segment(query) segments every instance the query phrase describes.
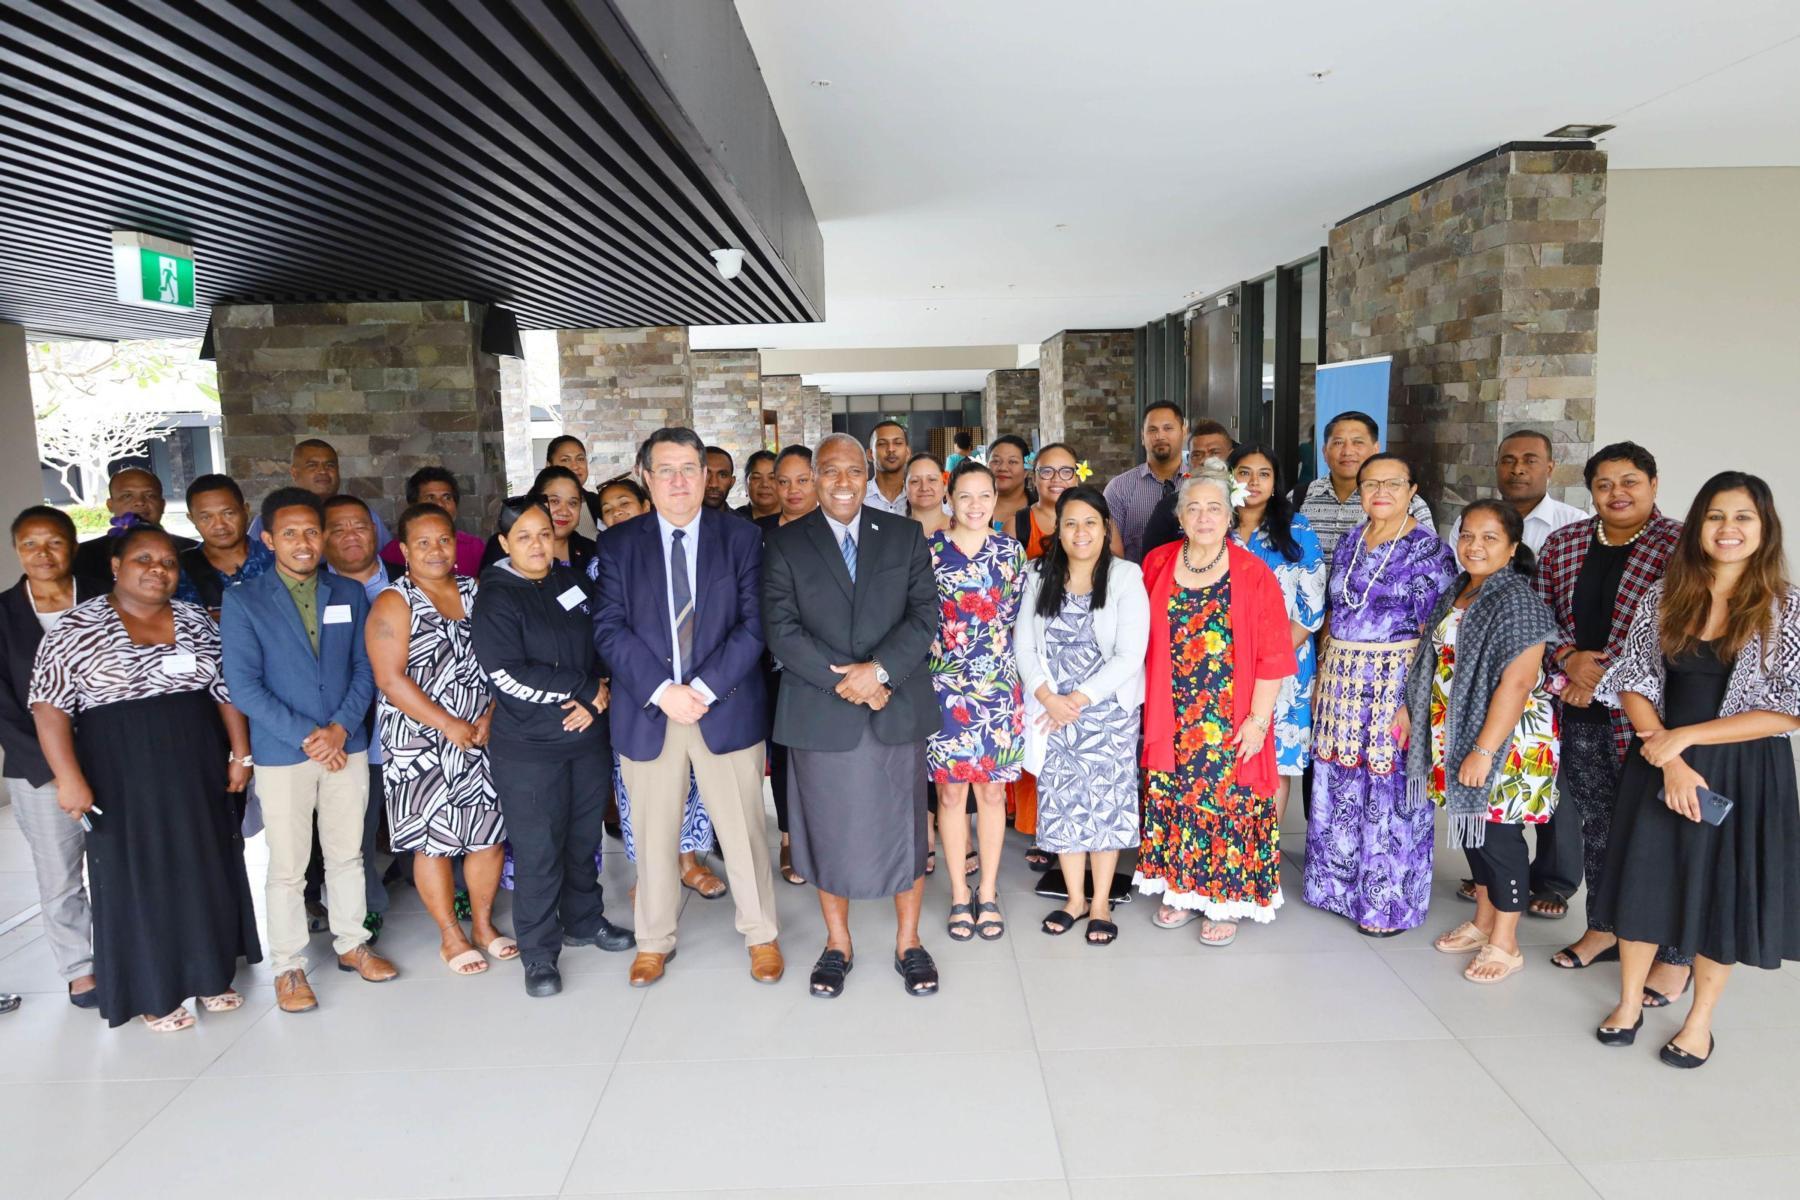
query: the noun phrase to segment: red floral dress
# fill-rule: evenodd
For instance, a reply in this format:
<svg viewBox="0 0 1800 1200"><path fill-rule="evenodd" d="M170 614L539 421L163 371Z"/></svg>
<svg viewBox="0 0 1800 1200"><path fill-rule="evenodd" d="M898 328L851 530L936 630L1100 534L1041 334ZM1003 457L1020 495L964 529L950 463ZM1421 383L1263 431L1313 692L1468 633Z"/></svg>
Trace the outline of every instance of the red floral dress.
<svg viewBox="0 0 1800 1200"><path fill-rule="evenodd" d="M1149 771L1146 816L1134 883L1144 893L1161 895L1162 902L1174 908L1196 909L1212 920L1269 922L1281 903L1274 797L1259 798L1236 782L1236 755L1230 744L1235 732L1230 719L1233 691L1229 574L1207 588L1175 588L1169 602L1172 685L1177 727L1174 772Z"/></svg>

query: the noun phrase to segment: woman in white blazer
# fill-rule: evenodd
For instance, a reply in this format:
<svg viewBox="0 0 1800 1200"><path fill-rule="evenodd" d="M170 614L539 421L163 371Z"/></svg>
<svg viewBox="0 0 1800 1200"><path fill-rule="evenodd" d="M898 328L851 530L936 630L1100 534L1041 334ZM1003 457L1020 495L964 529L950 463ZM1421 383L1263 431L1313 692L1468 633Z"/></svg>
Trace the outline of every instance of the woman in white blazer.
<svg viewBox="0 0 1800 1200"><path fill-rule="evenodd" d="M1109 945L1119 933L1111 919L1108 889L1120 851L1137 847L1139 839L1139 784L1137 754L1150 609L1139 567L1110 552L1112 522L1101 490L1084 485L1068 489L1057 501L1057 536L1026 573L1014 641L1027 711L1026 769L1038 776L1038 846L1058 855L1070 895L1066 904L1043 919L1043 932L1061 936L1086 915L1089 944ZM1091 902L1084 894L1090 854L1096 886Z"/></svg>

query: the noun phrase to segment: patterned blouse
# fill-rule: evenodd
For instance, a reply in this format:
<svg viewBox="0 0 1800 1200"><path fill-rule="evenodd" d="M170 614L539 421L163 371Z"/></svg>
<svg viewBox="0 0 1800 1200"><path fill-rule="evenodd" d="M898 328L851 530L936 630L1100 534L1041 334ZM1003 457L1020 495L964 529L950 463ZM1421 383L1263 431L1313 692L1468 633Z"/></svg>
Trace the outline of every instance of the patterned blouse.
<svg viewBox="0 0 1800 1200"><path fill-rule="evenodd" d="M1736 657L1719 714L1721 718L1756 711L1770 711L1800 718L1800 589L1790 588L1781 600L1775 622L1776 646L1766 650L1761 634L1752 637ZM1660 638L1660 609L1664 586L1660 580L1650 586L1639 604L1623 647L1606 672L1595 694L1596 701L1615 708L1621 707L1621 696L1628 692L1644 696L1661 714L1666 662Z"/></svg>
<svg viewBox="0 0 1800 1200"><path fill-rule="evenodd" d="M1541 824L1549 820L1557 804L1556 776L1560 746L1560 731L1556 708L1547 689L1547 677L1540 671L1492 784L1488 800L1487 822L1510 824ZM1436 662L1430 696L1431 773L1427 782L1427 795L1439 808L1445 807L1449 776L1459 770L1462 764L1446 762L1448 707L1455 673L1457 632L1467 611L1452 607L1433 632L1431 644Z"/></svg>
<svg viewBox="0 0 1800 1200"><path fill-rule="evenodd" d="M28 703L46 703L72 716L83 710L115 703L160 697L173 693L204 690L220 703L230 700L221 668L221 643L218 629L203 608L186 602L172 600L175 640L171 645L135 645L107 595L83 602L70 610L55 630L45 636L36 654Z"/></svg>

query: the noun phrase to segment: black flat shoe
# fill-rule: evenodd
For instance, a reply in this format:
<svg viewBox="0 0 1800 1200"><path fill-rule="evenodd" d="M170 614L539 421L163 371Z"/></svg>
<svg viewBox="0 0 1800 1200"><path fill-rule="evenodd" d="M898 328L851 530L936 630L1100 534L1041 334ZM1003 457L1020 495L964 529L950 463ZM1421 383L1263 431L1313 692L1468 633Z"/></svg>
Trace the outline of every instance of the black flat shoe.
<svg viewBox="0 0 1800 1200"><path fill-rule="evenodd" d="M606 835L616 841L623 842L622 828L621 823L616 820L604 822L604 828Z"/></svg>
<svg viewBox="0 0 1800 1200"><path fill-rule="evenodd" d="M556 965L545 963L526 964L523 972L525 989L529 996L540 998L558 995L563 988L559 969Z"/></svg>
<svg viewBox="0 0 1800 1200"><path fill-rule="evenodd" d="M847 975L853 967L853 962L837 949L826 949L816 962L811 974L809 983L811 995L820 998L836 998L843 993Z"/></svg>
<svg viewBox="0 0 1800 1200"><path fill-rule="evenodd" d="M1617 961L1619 957L1618 943L1614 944L1599 952L1593 958L1583 961L1575 951L1574 945L1568 946L1551 957L1550 961L1552 965L1560 969L1571 970L1585 969L1599 963ZM1565 957L1569 959L1566 963L1558 960Z"/></svg>
<svg viewBox="0 0 1800 1200"><path fill-rule="evenodd" d="M921 947L913 947L896 956L894 960L895 970L902 976L907 992L915 996L928 996L938 992L939 978L935 964L928 952Z"/></svg>
<svg viewBox="0 0 1800 1200"><path fill-rule="evenodd" d="M1635 1024L1629 1028L1622 1028L1602 1026L1597 1029L1595 1036L1601 1044L1609 1046L1630 1046L1634 1044L1636 1035L1643 1026L1644 1020L1641 1012Z"/></svg>
<svg viewBox="0 0 1800 1200"><path fill-rule="evenodd" d="M1707 1056L1703 1058L1691 1055L1677 1047L1673 1040L1662 1047L1659 1056L1662 1062L1677 1069L1696 1069L1705 1065L1709 1062L1716 1047L1716 1041L1709 1033L1709 1047Z"/></svg>
<svg viewBox="0 0 1800 1200"><path fill-rule="evenodd" d="M614 925L603 917L594 933L585 937L565 934L563 938L563 944L570 947L586 945L592 945L604 951L617 952L632 949L636 944L634 931Z"/></svg>
<svg viewBox="0 0 1800 1200"><path fill-rule="evenodd" d="M1384 939L1398 936L1407 931L1399 929L1385 930L1375 929L1357 924L1357 930L1361 935L1374 939Z"/></svg>
<svg viewBox="0 0 1800 1200"><path fill-rule="evenodd" d="M75 993L71 990L68 994L69 1003L79 1009L95 1009L98 1005L98 992L97 987L82 993Z"/></svg>

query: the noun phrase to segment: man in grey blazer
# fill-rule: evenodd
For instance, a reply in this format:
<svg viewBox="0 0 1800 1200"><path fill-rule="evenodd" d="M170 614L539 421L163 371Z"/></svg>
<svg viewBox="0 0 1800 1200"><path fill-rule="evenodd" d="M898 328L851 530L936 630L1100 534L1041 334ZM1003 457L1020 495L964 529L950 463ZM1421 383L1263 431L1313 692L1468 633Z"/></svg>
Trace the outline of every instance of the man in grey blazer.
<svg viewBox="0 0 1800 1200"><path fill-rule="evenodd" d="M858 441L836 433L821 441L814 458L820 508L769 533L764 552L762 613L768 650L785 672L772 737L791 751L790 828L795 869L816 883L829 939L811 977L811 993L826 999L840 995L853 961L848 918L849 900L894 897L897 922L895 965L911 995L930 995L938 989L937 969L917 937L926 853L924 742L941 720L925 664L937 627L936 590L930 553L917 522L864 507L868 462Z"/></svg>

